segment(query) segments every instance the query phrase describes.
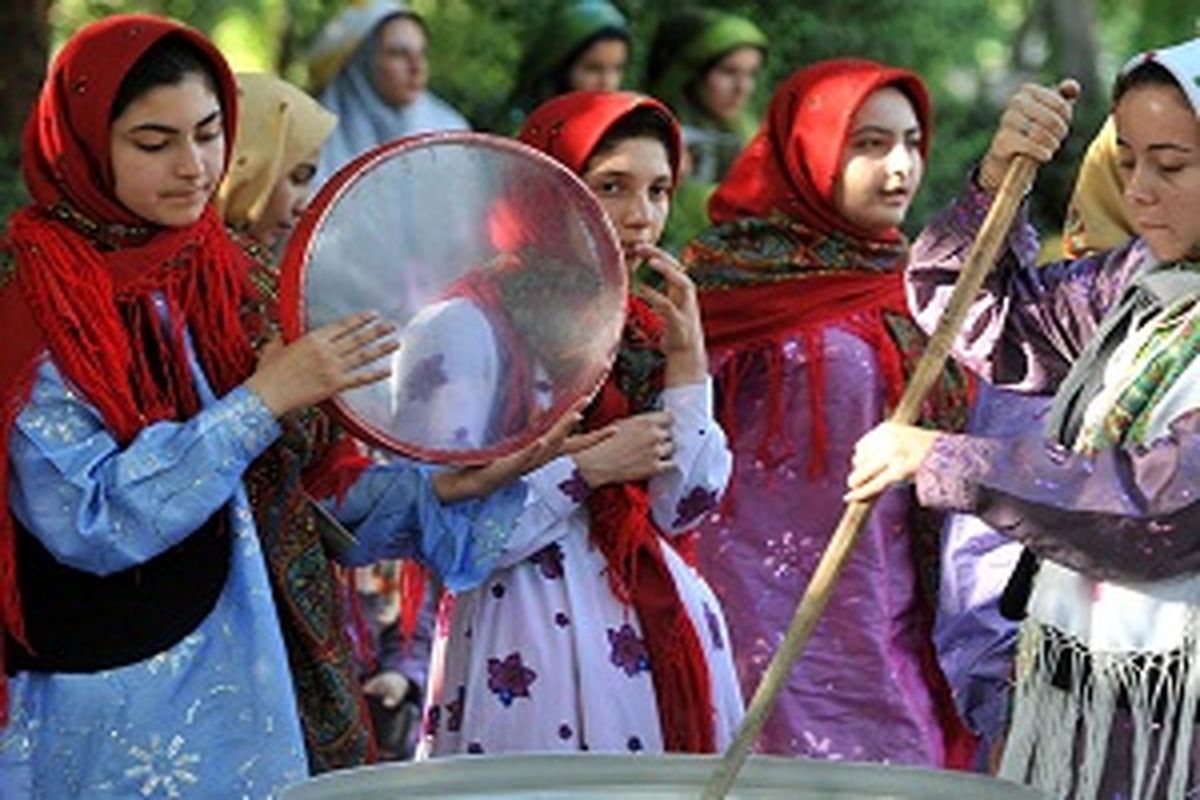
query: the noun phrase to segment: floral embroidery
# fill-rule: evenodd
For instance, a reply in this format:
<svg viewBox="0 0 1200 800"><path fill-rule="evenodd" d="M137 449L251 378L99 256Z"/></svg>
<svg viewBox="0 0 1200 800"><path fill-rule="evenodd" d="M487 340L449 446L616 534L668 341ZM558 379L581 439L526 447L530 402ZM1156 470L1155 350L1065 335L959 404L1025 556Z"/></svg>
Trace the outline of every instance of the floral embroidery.
<svg viewBox="0 0 1200 800"><path fill-rule="evenodd" d="M725 649L724 640L721 631L720 622L717 616L707 603L703 603L703 608L714 649L721 650Z"/></svg>
<svg viewBox="0 0 1200 800"><path fill-rule="evenodd" d="M437 388L448 383L448 378L443 368L445 359L444 354L436 354L420 361L412 371L405 376L403 390L408 400L426 403L431 399L434 392Z"/></svg>
<svg viewBox="0 0 1200 800"><path fill-rule="evenodd" d="M457 692L456 699L446 704L447 718L447 731L455 733L461 731L465 704L465 686L459 685Z"/></svg>
<svg viewBox="0 0 1200 800"><path fill-rule="evenodd" d="M643 748L643 744L639 737L635 736L630 736L627 742L627 748L632 752L640 752Z"/></svg>
<svg viewBox="0 0 1200 800"><path fill-rule="evenodd" d="M575 503L583 503L590 494L591 488L581 474L578 469L574 469L567 480L560 482L557 486L558 489Z"/></svg>
<svg viewBox="0 0 1200 800"><path fill-rule="evenodd" d="M620 629L608 629L607 634L611 649L610 660L612 664L625 671L626 675L632 677L643 671L649 671L649 654L644 642L629 623L624 623Z"/></svg>
<svg viewBox="0 0 1200 800"><path fill-rule="evenodd" d="M554 621L558 627L563 628L569 625L570 621L569 616L564 612L560 611L555 614Z"/></svg>
<svg viewBox="0 0 1200 800"><path fill-rule="evenodd" d="M563 740L569 740L573 734L573 730L569 724L564 723L559 726L558 733L559 738Z"/></svg>
<svg viewBox="0 0 1200 800"><path fill-rule="evenodd" d="M520 697L530 697L529 687L537 678L536 672L523 665L520 652L513 652L504 659L490 658L488 662L488 689L494 693L505 707L511 706L514 699Z"/></svg>
<svg viewBox="0 0 1200 800"><path fill-rule="evenodd" d="M681 498L676 507L676 516L673 522L673 527L681 527L693 522L706 512L716 507L718 498L716 491L697 486L691 490L688 494Z"/></svg>
<svg viewBox="0 0 1200 800"><path fill-rule="evenodd" d="M538 565L542 576L549 580L561 579L564 573L563 564L564 555L560 545L555 542L543 548L529 558L530 562Z"/></svg>
<svg viewBox="0 0 1200 800"><path fill-rule="evenodd" d="M484 750L481 743L477 742L472 742L468 744L467 751L468 754L483 754Z"/></svg>
<svg viewBox="0 0 1200 800"><path fill-rule="evenodd" d="M136 765L125 770L125 777L143 780L139 790L143 796L148 797L155 794L161 789L164 795L169 798L183 797L181 790L183 785L194 785L199 781L192 768L201 760L199 754L183 752L185 742L182 736L176 735L165 745L158 734L151 734L148 748L134 745L129 752Z"/></svg>
<svg viewBox="0 0 1200 800"><path fill-rule="evenodd" d="M496 583L491 588L491 593L494 598L499 599L503 597L506 591L505 586L501 583Z"/></svg>

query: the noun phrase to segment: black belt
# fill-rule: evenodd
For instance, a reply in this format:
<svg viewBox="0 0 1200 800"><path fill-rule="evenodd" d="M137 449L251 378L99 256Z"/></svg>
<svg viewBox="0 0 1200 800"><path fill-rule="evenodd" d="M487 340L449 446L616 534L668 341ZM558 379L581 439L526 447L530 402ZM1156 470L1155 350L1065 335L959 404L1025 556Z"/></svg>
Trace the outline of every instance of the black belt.
<svg viewBox="0 0 1200 800"><path fill-rule="evenodd" d="M28 649L9 636L5 645L5 669L10 675L18 671L84 673L130 665L164 651L195 630L214 607L229 574L231 552L226 508L222 508L187 538L149 561L113 574L102 576L63 565L30 533L15 520L18 577Z"/></svg>

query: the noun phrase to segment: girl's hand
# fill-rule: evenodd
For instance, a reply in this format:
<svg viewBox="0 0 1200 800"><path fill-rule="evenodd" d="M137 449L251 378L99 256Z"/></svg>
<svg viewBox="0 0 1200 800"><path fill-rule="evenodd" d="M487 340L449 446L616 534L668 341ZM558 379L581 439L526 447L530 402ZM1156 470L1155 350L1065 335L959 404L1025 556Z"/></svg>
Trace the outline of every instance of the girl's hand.
<svg viewBox="0 0 1200 800"><path fill-rule="evenodd" d="M849 490L843 498L848 501L866 501L880 494L892 484L911 481L915 476L923 460L939 436L939 432L885 421L863 436L855 445L852 463L852 470L847 480Z"/></svg>
<svg viewBox="0 0 1200 800"><path fill-rule="evenodd" d="M665 383L668 387L702 382L707 374L707 361L704 343L704 337L695 285L675 259L665 251L651 245L639 245L633 256L643 260L645 264L663 277L665 282L664 292L660 292L643 284L636 291L664 321L666 329L663 345L667 360Z"/></svg>
<svg viewBox="0 0 1200 800"><path fill-rule="evenodd" d="M671 433L672 417L668 411L655 411L628 417L613 423L613 434L603 441L575 452L573 457L581 477L590 487L595 488L608 484L647 479L673 468L674 447Z"/></svg>
<svg viewBox="0 0 1200 800"><path fill-rule="evenodd" d="M391 323L383 321L373 311L354 314L310 332L285 347L277 338L262 348L257 369L246 382L246 386L255 391L277 418L293 410L315 404L345 390L376 382L390 376L389 366L366 368L396 350L400 345L390 336L396 329Z"/></svg>
<svg viewBox="0 0 1200 800"><path fill-rule="evenodd" d="M1013 95L1001 117L998 128L980 167L979 180L980 187L993 194L997 191L1012 159L1018 155L1026 155L1041 163L1049 162L1068 132L1072 116L1074 102L1080 91L1080 85L1072 79L1065 79L1055 89L1034 84L1025 84Z"/></svg>
<svg viewBox="0 0 1200 800"><path fill-rule="evenodd" d="M582 434L572 434L591 398L583 398L544 435L515 453L500 458L484 466L467 468L433 474L432 481L434 492L442 502L455 502L474 497L483 497L561 455L575 453L593 446L613 436L617 429L613 426Z"/></svg>

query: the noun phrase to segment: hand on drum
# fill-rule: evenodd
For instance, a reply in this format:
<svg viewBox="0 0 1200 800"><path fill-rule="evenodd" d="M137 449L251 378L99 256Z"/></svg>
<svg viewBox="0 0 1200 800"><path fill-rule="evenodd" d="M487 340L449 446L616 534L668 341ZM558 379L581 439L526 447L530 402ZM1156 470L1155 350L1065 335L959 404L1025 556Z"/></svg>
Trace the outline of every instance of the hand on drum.
<svg viewBox="0 0 1200 800"><path fill-rule="evenodd" d="M663 277L665 285L661 292L643 283L636 292L660 317L666 325L663 348L667 358L665 386L674 386L700 382L707 375L707 361L696 288L689 276L670 254L653 245L641 244L634 252L634 257L642 259L645 265Z"/></svg>
<svg viewBox="0 0 1200 800"><path fill-rule="evenodd" d="M622 419L613 424L614 433L602 442L575 452L573 456L581 476L590 487L595 488L608 484L647 479L673 468L674 445L672 438L672 415L665 410L640 414Z"/></svg>
<svg viewBox="0 0 1200 800"><path fill-rule="evenodd" d="M1026 83L1013 95L1001 117L999 125L980 167L979 185L993 195L997 191L1012 159L1019 154L1029 156L1039 163L1049 162L1068 133L1074 102L1080 91L1079 84L1072 79L1065 79L1054 88Z"/></svg>
<svg viewBox="0 0 1200 800"><path fill-rule="evenodd" d="M894 484L913 480L924 458L932 447L940 432L885 421L867 433L855 445L852 462L852 469L847 481L848 491L844 497L845 501L868 501Z"/></svg>
<svg viewBox="0 0 1200 800"><path fill-rule="evenodd" d="M391 336L396 330L393 324L381 320L373 311L350 315L306 334L288 345L275 338L261 350L257 369L245 385L256 392L277 418L293 410L315 404L345 390L376 382L389 376L391 370L385 366L371 366L400 347Z"/></svg>
<svg viewBox="0 0 1200 800"><path fill-rule="evenodd" d="M439 473L432 476L434 491L442 502L454 502L474 497L482 497L534 470L560 455L576 453L595 446L616 434L616 426L611 426L581 434L573 434L590 399L584 397L545 434L515 453L500 458L486 465Z"/></svg>

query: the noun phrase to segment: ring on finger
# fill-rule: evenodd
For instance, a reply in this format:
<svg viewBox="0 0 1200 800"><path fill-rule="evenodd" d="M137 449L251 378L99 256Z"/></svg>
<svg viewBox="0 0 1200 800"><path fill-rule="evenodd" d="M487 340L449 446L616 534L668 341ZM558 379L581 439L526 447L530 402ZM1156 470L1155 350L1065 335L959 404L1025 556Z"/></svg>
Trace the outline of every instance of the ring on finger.
<svg viewBox="0 0 1200 800"><path fill-rule="evenodd" d="M1032 132L1033 124L1031 119L1025 118L1020 126L1019 131L1022 136L1028 138Z"/></svg>

